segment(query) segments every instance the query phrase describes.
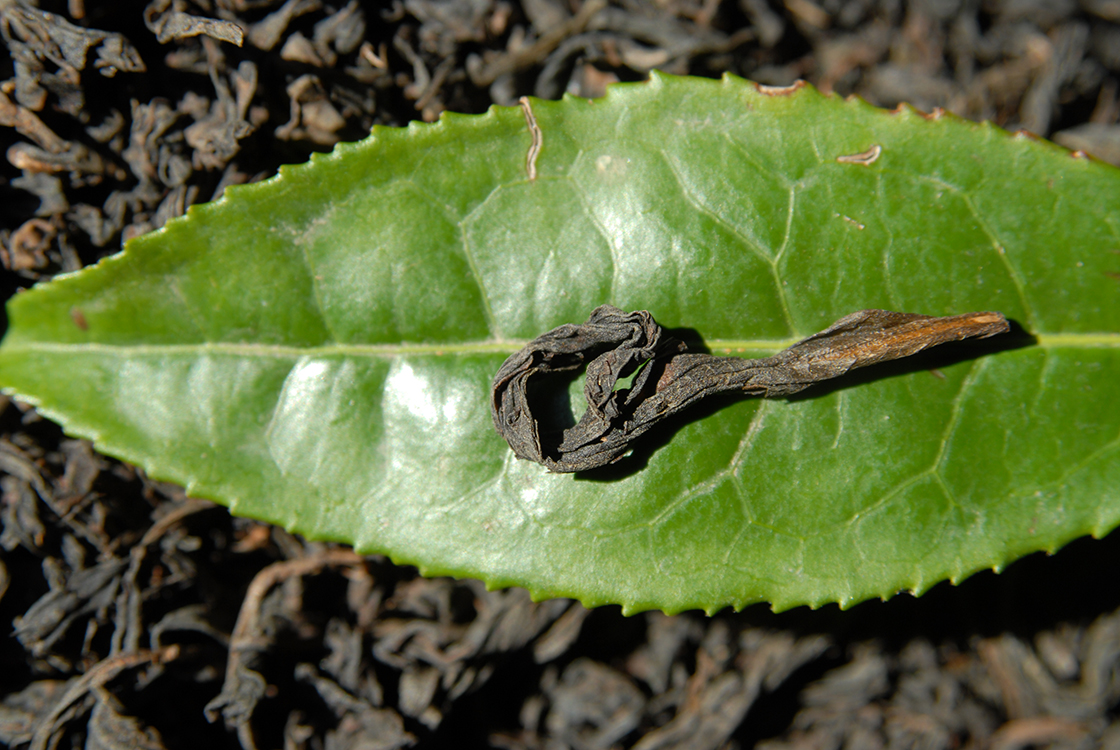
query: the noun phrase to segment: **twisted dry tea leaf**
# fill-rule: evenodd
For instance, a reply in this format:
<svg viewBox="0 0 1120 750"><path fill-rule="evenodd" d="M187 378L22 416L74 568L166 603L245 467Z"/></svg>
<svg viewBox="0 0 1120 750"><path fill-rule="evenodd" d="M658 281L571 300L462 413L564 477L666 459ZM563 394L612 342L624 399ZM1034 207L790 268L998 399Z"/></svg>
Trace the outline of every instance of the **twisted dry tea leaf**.
<svg viewBox="0 0 1120 750"><path fill-rule="evenodd" d="M845 316L826 329L768 358L747 359L686 352L685 343L667 336L648 311L625 312L608 304L596 308L583 325L566 324L540 336L507 359L493 380L491 405L494 424L517 456L543 464L552 472L575 472L596 468L619 460L632 441L664 419L713 394L736 391L766 397L787 396L860 367L912 355L931 346L967 338L985 338L1010 330L1002 313L982 312L943 317L867 309ZM588 407L578 423L567 429L543 432L530 406L530 381L534 376L570 372L588 363L584 390ZM629 389L616 389L617 381L637 373Z"/></svg>

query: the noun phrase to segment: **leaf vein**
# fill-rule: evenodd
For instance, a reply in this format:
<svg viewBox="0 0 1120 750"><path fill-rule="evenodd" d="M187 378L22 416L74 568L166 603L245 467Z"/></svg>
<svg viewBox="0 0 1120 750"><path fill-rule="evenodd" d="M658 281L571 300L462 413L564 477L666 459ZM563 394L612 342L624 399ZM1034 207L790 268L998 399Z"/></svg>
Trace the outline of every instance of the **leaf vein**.
<svg viewBox="0 0 1120 750"><path fill-rule="evenodd" d="M741 485L741 480L739 476L739 471L744 465L746 453L750 451L758 434L762 430L764 422L771 411L771 401L762 400L755 412L736 449L729 464L732 474Z"/></svg>
<svg viewBox="0 0 1120 750"><path fill-rule="evenodd" d="M308 346L296 346L247 342L215 342L205 341L183 344L117 344L98 342L12 341L5 345L9 353L26 352L63 354L88 353L116 356L216 355L294 359L307 356L346 356L384 358L403 356L464 356L509 354L523 347L528 341L515 338L494 338L485 340L452 342L342 343ZM1033 348L1050 349L1120 349L1120 333L1075 333L1071 334L1038 334ZM782 351L798 339L726 339L712 338L704 342L712 352Z"/></svg>
<svg viewBox="0 0 1120 750"><path fill-rule="evenodd" d="M969 210L989 239L1001 262L1005 268L1015 288L1028 320L1032 328L1037 328L1037 319L1033 309L1027 298L1025 285L1019 272L1014 266L1008 256L1005 244L1001 241L995 231L982 216L968 192L960 191L961 196Z"/></svg>
<svg viewBox="0 0 1120 750"><path fill-rule="evenodd" d="M796 335L798 330L794 323L778 266L781 261L792 235L792 227L795 214L796 198L796 188L790 186L785 228L782 243L771 262L771 266L777 288L778 298L782 308L784 318L791 335Z"/></svg>
<svg viewBox="0 0 1120 750"><path fill-rule="evenodd" d="M773 265L773 259L771 254L764 251L757 241L748 237L698 200L693 190L685 184L684 176L679 172L679 167L664 149L660 149L658 153L663 158L673 175L687 203L694 209L705 216L737 238L745 245L760 259L769 265Z"/></svg>
<svg viewBox="0 0 1120 750"><path fill-rule="evenodd" d="M1057 478L1041 486L1044 488L1050 487L1058 488L1072 476L1097 461L1107 453L1120 447L1120 432L1116 437L1109 441L1090 453L1084 458L1070 467Z"/></svg>
<svg viewBox="0 0 1120 750"><path fill-rule="evenodd" d="M944 478L941 474L941 467L947 455L948 447L954 436L959 420L962 409L962 405L970 389L988 365L990 357L969 362L969 370L963 379L959 389L951 404L949 416L940 443L940 448L931 465L932 472L939 482L944 483ZM949 497L952 503L959 505L950 492Z"/></svg>
<svg viewBox="0 0 1120 750"><path fill-rule="evenodd" d="M611 301L616 300L620 264L618 260L618 249L612 241L611 235L603 225L595 213L581 183L573 177L569 176L567 178L574 190L585 214L608 248L611 256L611 277L608 289L608 296Z"/></svg>
<svg viewBox="0 0 1120 750"><path fill-rule="evenodd" d="M882 249L882 265L884 273L884 286L890 303L895 310L902 307L893 275L891 265L895 243L895 234L892 227L892 223L886 215L885 208L888 203L884 190L883 174L880 172L876 174L876 193L877 197L876 206L879 218L879 223L888 238Z"/></svg>
<svg viewBox="0 0 1120 750"><path fill-rule="evenodd" d="M328 225L336 209L332 208L304 229L295 239L295 243L299 249L310 281L316 310L323 326L329 334L332 341L336 342L340 340L329 319L323 302L319 279L314 263L311 258L306 240L309 233L315 228L321 225Z"/></svg>
<svg viewBox="0 0 1120 750"><path fill-rule="evenodd" d="M978 209L969 192L958 186L928 174L917 173L912 176L936 185L959 196L984 233L1008 275L1015 289L1021 305L1031 328L1037 329L1037 320L1033 309L1026 296L1025 285L1019 272L1012 264L1007 254L1006 247L995 231L989 224Z"/></svg>
<svg viewBox="0 0 1120 750"><path fill-rule="evenodd" d="M759 162L726 132L722 132L722 136L730 145L732 149L761 173L770 175L783 184L787 189L793 186L791 181L782 174L769 169Z"/></svg>
<svg viewBox="0 0 1120 750"><path fill-rule="evenodd" d="M478 288L483 308L483 314L492 338L501 340L502 335L494 314L491 302L491 296L482 274L476 257L467 236L467 227L472 217L496 195L503 185L497 185L473 209L460 219L457 225L460 235L460 242L463 255L467 262L473 279Z"/></svg>

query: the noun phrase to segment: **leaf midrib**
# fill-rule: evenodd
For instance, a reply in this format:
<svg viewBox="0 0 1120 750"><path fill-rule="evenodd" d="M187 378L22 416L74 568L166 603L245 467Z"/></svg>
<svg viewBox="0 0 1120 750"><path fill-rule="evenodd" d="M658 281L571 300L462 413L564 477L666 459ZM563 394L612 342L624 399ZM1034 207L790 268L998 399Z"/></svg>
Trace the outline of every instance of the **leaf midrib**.
<svg viewBox="0 0 1120 750"><path fill-rule="evenodd" d="M388 358L410 355L450 355L509 354L523 347L528 341L503 339L456 343L340 344L297 346L254 343L207 342L187 344L115 344L93 343L29 342L10 343L6 348L10 354L22 351L40 353L101 353L113 356L146 356L188 354L206 354L263 358L294 359L309 356L357 356L371 358ZM1037 334L1035 347L1084 349L1093 348L1120 348L1120 333ZM712 352L773 351L784 349L797 342L799 338L783 339L709 339L704 342Z"/></svg>

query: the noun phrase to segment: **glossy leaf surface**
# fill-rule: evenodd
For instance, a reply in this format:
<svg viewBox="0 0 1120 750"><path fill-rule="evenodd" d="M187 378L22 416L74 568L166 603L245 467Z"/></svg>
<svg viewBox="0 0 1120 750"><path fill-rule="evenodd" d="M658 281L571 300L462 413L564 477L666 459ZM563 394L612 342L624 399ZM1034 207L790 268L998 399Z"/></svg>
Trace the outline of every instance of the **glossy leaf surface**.
<svg viewBox="0 0 1120 750"><path fill-rule="evenodd" d="M226 197L131 243L120 256L17 296L9 305L11 326L0 352L0 384L103 450L245 514L417 565L427 574L453 574L632 610L850 603L932 586L1089 533L1102 536L1120 521L1120 171L991 126L825 98L809 87L771 92L732 77L720 82L655 76L652 83L618 86L599 101L532 102L544 138L533 181L525 170L531 139L521 110L500 108L400 130L384 129L261 184L230 189ZM505 357L525 341L607 302L627 310L648 309L666 327L692 327L714 352L763 357L857 309L880 308L936 315L999 310L1036 338L1031 345L951 357L783 400L722 402L660 436L611 475L551 475L535 464L515 460L490 423L489 381Z"/></svg>

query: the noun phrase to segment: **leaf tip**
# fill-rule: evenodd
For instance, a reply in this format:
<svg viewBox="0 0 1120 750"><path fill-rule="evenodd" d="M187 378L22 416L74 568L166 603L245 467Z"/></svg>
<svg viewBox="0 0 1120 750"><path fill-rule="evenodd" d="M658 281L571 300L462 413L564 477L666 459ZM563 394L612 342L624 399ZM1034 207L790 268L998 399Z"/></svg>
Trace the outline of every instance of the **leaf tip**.
<svg viewBox="0 0 1120 750"><path fill-rule="evenodd" d="M924 119L928 119L928 114L907 102L901 102L892 109L887 110L888 114L893 115L904 121L916 118Z"/></svg>
<svg viewBox="0 0 1120 750"><path fill-rule="evenodd" d="M715 83L710 79L677 75L656 69L651 69L648 80L644 82L639 81L635 84L624 82L615 83L608 86L608 88L622 88L634 85L648 87L654 90L659 90L667 87L683 85L696 85L690 82L697 81Z"/></svg>
<svg viewBox="0 0 1120 750"><path fill-rule="evenodd" d="M775 614L779 614L801 606L806 606L811 610L816 610L821 606L820 602L816 600L805 600L798 598L786 598L775 596L769 603L771 611Z"/></svg>
<svg viewBox="0 0 1120 750"><path fill-rule="evenodd" d="M751 82L746 79L729 71L724 71L719 79L721 84L726 87L735 86L740 87L748 84Z"/></svg>
<svg viewBox="0 0 1120 750"><path fill-rule="evenodd" d="M919 598L931 588L931 584L923 580L918 580L909 584L904 590L908 594L915 598ZM881 597L884 602L893 596L904 592L900 591L893 594L887 594L885 598Z"/></svg>
<svg viewBox="0 0 1120 750"><path fill-rule="evenodd" d="M1117 524L1114 522L1111 523L1102 521L1092 526L1089 532L1092 538L1098 540L1102 539L1112 533L1117 528Z"/></svg>

